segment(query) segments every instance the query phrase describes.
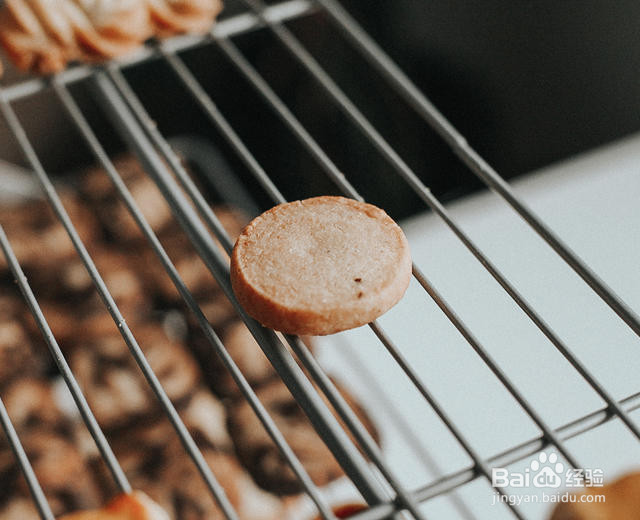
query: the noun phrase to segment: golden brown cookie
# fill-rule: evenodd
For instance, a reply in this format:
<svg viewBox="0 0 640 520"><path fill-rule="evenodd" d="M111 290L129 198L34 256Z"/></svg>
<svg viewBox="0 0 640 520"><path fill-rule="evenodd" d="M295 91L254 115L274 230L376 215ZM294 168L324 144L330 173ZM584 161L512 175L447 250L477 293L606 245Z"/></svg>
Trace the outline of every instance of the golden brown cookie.
<svg viewBox="0 0 640 520"><path fill-rule="evenodd" d="M129 494L122 494L116 497L108 504L103 508L99 510L79 512L63 516L60 520L169 520L169 516L163 509L144 493L140 491L133 491Z"/></svg>
<svg viewBox="0 0 640 520"><path fill-rule="evenodd" d="M640 519L640 473L636 472L625 476L607 485L600 487L589 487L567 502L560 503L554 510L550 520L636 520ZM598 499L598 495L604 496L604 500Z"/></svg>
<svg viewBox="0 0 640 520"><path fill-rule="evenodd" d="M238 300L250 315L266 326L286 333L312 335L325 335L360 326L374 320L398 302L408 286L411 274L411 261L408 243L400 227L382 210L372 205L341 197L324 196L279 205L257 217L246 227L236 243L231 260L231 282Z"/></svg>
<svg viewBox="0 0 640 520"><path fill-rule="evenodd" d="M0 45L18 68L44 74L60 72L70 61L100 61L124 55L138 48L151 36L164 37L183 32L207 32L223 6L220 0L57 0L5 0L0 6Z"/></svg>
<svg viewBox="0 0 640 520"><path fill-rule="evenodd" d="M188 32L204 33L210 28L213 21L222 9L223 3L219 0L146 0L149 8L150 17L157 35L166 36L177 33Z"/></svg>

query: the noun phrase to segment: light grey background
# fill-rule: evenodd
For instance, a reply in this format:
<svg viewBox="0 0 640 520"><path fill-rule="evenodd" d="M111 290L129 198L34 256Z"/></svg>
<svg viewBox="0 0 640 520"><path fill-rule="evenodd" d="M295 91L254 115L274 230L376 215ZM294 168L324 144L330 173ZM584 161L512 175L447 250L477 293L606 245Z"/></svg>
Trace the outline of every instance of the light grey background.
<svg viewBox="0 0 640 520"><path fill-rule="evenodd" d="M448 206L457 221L610 392L619 400L640 391L640 340L534 232L496 195L485 192L454 203ZM557 427L603 406L601 400L438 218L427 213L402 224L410 242L414 260L520 390L551 426ZM529 175L512 184L518 193L636 312L640 312L640 134ZM379 320L427 385L481 455L488 457L537 435L539 431L414 279L403 301ZM429 483L437 476L398 428L397 412L444 474L470 465L468 457L391 360L368 326L332 337L322 342L321 360L362 398L382 428L385 456L401 480L411 489ZM640 443L616 420L568 442L568 447L584 468L602 468L607 480L640 465ZM505 506L492 506L492 489L480 478L462 489L459 495L477 518L512 518ZM428 518L460 518L448 499L439 498L425 504ZM532 519L546 519L550 506L530 504L521 508ZM354 355L374 377L368 379L354 362ZM521 471L530 464L528 460L510 469ZM345 487L339 489L340 496L350 496ZM520 494L535 490L511 490ZM640 422L640 412L631 415Z"/></svg>

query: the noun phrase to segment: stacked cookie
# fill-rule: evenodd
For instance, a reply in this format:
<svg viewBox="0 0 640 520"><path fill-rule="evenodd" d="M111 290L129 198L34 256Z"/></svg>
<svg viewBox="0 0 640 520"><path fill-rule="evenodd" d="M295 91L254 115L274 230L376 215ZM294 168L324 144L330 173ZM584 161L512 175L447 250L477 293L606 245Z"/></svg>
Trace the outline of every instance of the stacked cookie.
<svg viewBox="0 0 640 520"><path fill-rule="evenodd" d="M98 61L124 55L134 50L152 36L162 37L184 32L204 32L209 28L222 8L222 2L218 0L6 0L0 12L0 42L15 65L22 70L32 70L41 74L48 74L60 71L71 61Z"/></svg>
<svg viewBox="0 0 640 520"><path fill-rule="evenodd" d="M301 486L184 305L178 293L103 171L97 169L84 172L73 190L60 191L66 207L100 273L150 365L242 519L263 520L283 518ZM101 301L86 270L65 233L44 200L0 209L0 218L48 322L88 402L133 487L142 490L164 507L172 519L203 519L223 517ZM0 381L0 392L56 515L97 507L119 492L78 414L59 409L64 400L55 397L57 372L38 329L17 292L3 257L0 261ZM174 219L161 194L132 157L124 157L115 164L142 211L218 335L316 483L321 486L343 475L341 470L248 331ZM29 517L35 510L8 445L0 434L0 481L0 520ZM248 219L231 208L219 207L213 209L232 239L238 236ZM375 436L375 430L355 400L344 394Z"/></svg>

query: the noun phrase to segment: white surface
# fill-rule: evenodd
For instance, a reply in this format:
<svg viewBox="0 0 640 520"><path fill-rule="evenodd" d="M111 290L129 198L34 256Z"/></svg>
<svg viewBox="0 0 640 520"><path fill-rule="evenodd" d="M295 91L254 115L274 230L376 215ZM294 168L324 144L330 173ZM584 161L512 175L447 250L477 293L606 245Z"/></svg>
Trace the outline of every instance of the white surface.
<svg viewBox="0 0 640 520"><path fill-rule="evenodd" d="M448 206L455 219L610 392L618 399L640 391L640 340L528 226L496 194L484 192ZM601 400L439 219L427 213L403 224L412 247L414 261L550 426L556 427L602 406ZM640 311L640 134L525 177L512 184L528 205L636 311ZM534 436L539 431L414 279L405 298L379 321L481 456L488 457ZM411 489L431 482L437 474L425 468L424 456L431 456L444 474L469 465L469 458L391 360L368 327L326 339L321 352L323 362L362 398L382 429L385 456L403 483ZM640 463L640 444L616 421L567 443L582 467L603 468L607 481ZM491 489L481 479L465 487L460 494L477 519L512 518L505 506L491 506ZM425 505L429 518L459 518L448 499L440 498ZM395 425L399 413L428 453L419 455ZM547 518L548 505L522 505L522 511L532 518ZM374 377L359 376L360 370L352 365L354 354ZM386 404L376 388L383 388L390 402Z"/></svg>

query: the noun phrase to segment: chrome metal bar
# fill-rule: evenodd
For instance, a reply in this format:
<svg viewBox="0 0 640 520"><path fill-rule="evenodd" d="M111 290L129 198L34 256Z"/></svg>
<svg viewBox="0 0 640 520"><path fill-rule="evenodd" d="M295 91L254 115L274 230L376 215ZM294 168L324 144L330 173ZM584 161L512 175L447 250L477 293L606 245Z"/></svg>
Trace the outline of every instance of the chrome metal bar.
<svg viewBox="0 0 640 520"><path fill-rule="evenodd" d="M280 431L221 342L209 323L152 229L137 205L133 197L75 101L63 84L54 82L54 89L64 107L88 146L105 171L142 232L185 302L198 321L199 325L213 349L220 358L270 436L287 461L316 506L322 517L327 520L335 518L330 508L290 447Z"/></svg>
<svg viewBox="0 0 640 520"><path fill-rule="evenodd" d="M478 475L475 465L443 476L430 483L411 492L419 499L421 503L441 495L446 494L474 480ZM494 467L505 467L523 460L535 454L549 446L549 442L542 436L512 447L487 459L486 463ZM583 416L556 429L555 432L565 441L592 430L615 418L606 407ZM387 517L395 506L391 502L373 506L369 510L353 515L353 520L378 520ZM640 408L640 392L618 401L628 414Z"/></svg>
<svg viewBox="0 0 640 520"><path fill-rule="evenodd" d="M487 475L481 470L491 465L503 466L527 457L554 443L573 467L578 464L563 451L565 448L562 442L594 428L616 416L622 420L634 435L639 436L639 429L627 414L640 407L640 393L618 403L599 383L564 344L557 335L506 278L451 218L448 212L360 112L358 109L310 56L301 44L299 48L294 44L297 40L285 27L277 23L281 18L274 14L271 19L258 15L243 14L220 23L213 33L221 45L234 45L226 39L228 36L268 24L271 28L283 27L277 34L285 35L283 42L314 75L355 124L360 128L376 147L424 201L439 215L464 244L536 325L582 376L607 403L607 407L582 417L553 431L543 422L538 424L536 417L543 421L523 397L520 395L504 373L483 348L467 327L437 292L426 278L414 265L414 276L452 322L476 352L542 430L542 435L485 460L474 458L474 466L442 477L418 490L407 493L406 500L413 505L436 496L445 494L482 475ZM467 165L490 187L500 194L638 335L639 318L544 223L515 197L509 185L466 142L448 122L371 39L334 0L315 0L325 7L337 24L375 66L405 98L425 118L448 143ZM208 42L207 38L186 36L159 44L160 52L192 93L241 158L276 202L285 200L243 142L226 121L209 97L175 52ZM148 116L140 103L141 110L134 111L148 138L157 147L176 173L179 182L191 198L207 225L221 241L228 252L231 245L223 229L195 186L189 185L189 178L180 165L176 165L177 158L160 133L156 130L156 136L139 116ZM173 281L188 305L195 314L213 348L222 358L235 380L246 382L222 345L175 270L158 241L156 249L154 242L157 238L149 228L150 236L144 231L148 225L140 213L138 224L146 235ZM301 142L348 196L362 199L325 153L294 117L288 123ZM223 268L211 266L219 260L211 251L211 242L202 238L208 234L201 225L193 224L195 215L189 213L181 201L170 196L167 198L192 236L201 236L195 241L202 258L208 258L208 269L226 276ZM350 426L358 431L359 427L353 423L352 411L344 409L340 399L337 399L335 393L338 392L310 355L296 338L287 338L307 369L311 366L314 377L333 403L336 401L343 417L351 417ZM405 373L437 413L441 409L398 350L377 323L370 324L374 332ZM359 519L377 519L394 514L404 506L399 500L389 501L383 495L366 477L364 487L371 486L367 491L369 499L373 503L383 500L379 505L373 505L369 510L354 516ZM150 57L157 57L156 49L146 48L135 58L114 63L107 71L110 79L132 109L132 105L139 102L131 90L127 96L122 86L128 87L118 68L138 63ZM162 172L158 173L159 163L153 157L152 146L142 144L144 140L138 135L131 135L131 125L124 124L124 134L128 131L135 148L141 152L151 166L147 165L159 186L169 191L178 186ZM23 83L0 92L0 107L12 129L11 118L7 118L7 109L13 113L8 101L33 94L49 86L46 81L36 80ZM281 367L281 375L289 385L291 366L287 357L290 356L282 345L272 345L273 338L263 337L268 345L266 352L270 350L272 362L276 368ZM92 76L92 67L77 67L57 76L54 89L64 89L64 85ZM74 242L80 256L85 259L68 226L74 229L58 198L58 205L55 202L57 195L51 195L43 185L57 214ZM125 191L118 190L128 206L125 193L128 193L115 169L102 149L102 160L98 154L110 177L113 172ZM296 16L313 12L311 1L294 0L277 5L295 4ZM19 134L15 134L30 163L34 157L38 161L25 135L27 151ZM115 307L110 307L106 296L103 299L111 315L120 313ZM0 400L0 416L4 429L6 412ZM255 412L261 415L258 411L262 405L248 398ZM122 317L113 319L118 325L127 327ZM319 507L324 518L332 518L331 513ZM315 420L313 425L322 427L322 414ZM128 208L136 219L135 202ZM303 395L309 390L308 386L294 395ZM261 6L253 0L246 0L256 6L260 13ZM277 112L283 107L274 106L267 97L268 102ZM0 243L4 234L0 226ZM122 334L131 350L125 333ZM290 447L283 440L285 450ZM40 173L36 167L36 175L40 178ZM450 421L445 414L447 427ZM278 434L271 431L272 438ZM20 124L14 113L15 122ZM257 88L264 95L264 89ZM625 309L630 313L625 317ZM33 158L28 151L31 148ZM451 429L453 434L465 446ZM296 379L295 384L302 384Z"/></svg>
<svg viewBox="0 0 640 520"><path fill-rule="evenodd" d="M515 387L506 374L493 359L475 336L424 275L423 273L414 270L414 274L431 297L472 348L519 404L542 431L545 438L552 444L556 446L558 450L574 469L580 466L557 435L529 402Z"/></svg>
<svg viewBox="0 0 640 520"><path fill-rule="evenodd" d="M152 142L162 151L165 158L172 166L179 179L184 179L180 182L188 182L188 175L166 141L157 130L141 105L121 75L113 73L112 78L120 88L125 90L128 99L133 100L129 103L133 107L133 112L139 116L138 118L147 131ZM337 409L341 417L351 426L351 430L359 441L367 445L366 451L387 479L391 482L394 489L399 495L403 492L395 487L401 488L386 468L381 456L374 442L370 437L360 422L343 400L337 391L333 388L333 400L329 399ZM193 185L192 188L199 194L191 199L198 208L201 215L206 215L208 205ZM296 338L290 337L286 339L300 358L299 348L306 350L306 346ZM232 248L232 244L226 235L218 237L229 252ZM172 63L179 63L184 66L179 58L173 56ZM312 370L312 374L317 381L317 373ZM275 202L285 202L284 198ZM200 205L206 206L200 209ZM308 365L304 365L309 369Z"/></svg>
<svg viewBox="0 0 640 520"><path fill-rule="evenodd" d="M40 517L43 520L56 520L26 454L15 429L12 423L2 399L0 397L0 422L9 442L9 444L17 460L34 501ZM11 252L11 248L4 230L0 224L0 243L7 259L9 262L9 257L6 253Z"/></svg>
<svg viewBox="0 0 640 520"><path fill-rule="evenodd" d="M183 169L170 147L156 129L154 124L121 75L116 75L113 79L126 93L134 112L149 134L153 143L161 149L165 158L174 166L179 177L189 175ZM202 91L200 98L208 108L212 108L217 122L222 122L221 128L233 132L231 141L240 143L242 152L246 154L247 164L256 165L260 169L255 172L259 181L262 173L265 178L265 187L269 193L275 194L275 202L280 203L285 201L252 155L221 115L206 92ZM338 392L334 388L332 403L337 409L340 415L351 427L352 432L360 441L369 436L357 417L355 417ZM195 85L201 89L199 84L177 56L168 53L170 64L179 76L185 80L185 84L189 87ZM380 471L399 487L385 466L374 442L369 437L367 453L377 465ZM306 349L305 345L296 338L287 337L288 342L301 357L298 349ZM206 202L193 198L195 204L206 204ZM228 246L229 250L231 246L228 238L221 237L220 239L229 242ZM308 363L304 366L309 369ZM336 403L342 401L342 405ZM312 371L312 375L317 373Z"/></svg>
<svg viewBox="0 0 640 520"><path fill-rule="evenodd" d="M293 34L280 22L270 22L264 17L265 7L261 0L242 0L251 7L277 38L308 71L338 105L345 114L367 137L374 146L431 210L439 216L450 229L521 309L583 378L590 385L621 419L633 434L640 440L640 429L619 406L614 398L597 380L524 297L460 227L446 209L357 107L340 88Z"/></svg>
<svg viewBox="0 0 640 520"><path fill-rule="evenodd" d="M185 85L200 102L202 106L219 128L221 127L220 122L224 122L223 130L228 125L218 110L208 96L198 84L197 81L184 65L180 67L175 67L176 62L180 62L178 58L174 56L170 63ZM237 136L234 132L232 141L232 145L237 141ZM241 151L245 153L248 151L244 145ZM285 202L282 198L276 202ZM559 451L564 454L563 451L559 446ZM250 165L254 161L248 161ZM565 457L570 461L571 457ZM194 85L198 88L194 89ZM578 465L574 463L575 467ZM326 159L329 161L328 156Z"/></svg>
<svg viewBox="0 0 640 520"><path fill-rule="evenodd" d="M143 129L135 119L130 107L105 74L98 74L95 79L96 93L99 101L106 109L117 129L136 152L170 205L177 219L191 240L199 254L237 311L242 317L264 352L295 398L300 404L328 447L365 498L370 504L385 500L386 495L374 478L365 461L284 346L273 332L265 329L248 316L236 300L230 285L228 265L195 212L181 192L179 187L154 149Z"/></svg>
<svg viewBox="0 0 640 520"><path fill-rule="evenodd" d="M147 119L142 125L146 131L150 140L160 151L173 170L180 185L189 196L207 226L214 234L224 248L227 254L231 254L233 246L224 228L184 168L180 159L174 152L170 145L162 136L156 125ZM127 101L131 107L135 106L134 114L138 115L146 112L124 78L123 74L111 66L107 71L108 76L121 92L125 93Z"/></svg>
<svg viewBox="0 0 640 520"><path fill-rule="evenodd" d="M55 520L54 516L44 494L16 432L12 424L3 401L0 398L0 421L9 441L12 450L19 464L37 508L39 515L42 520ZM4 231L0 229L0 233L4 234Z"/></svg>
<svg viewBox="0 0 640 520"><path fill-rule="evenodd" d="M182 73L180 74L184 79L184 70L182 71L178 71ZM189 86L190 81L188 81L184 83L187 84L185 85ZM210 106L208 108L210 109L211 107L211 103L206 103ZM217 108L216 110L214 105L213 107L215 110L215 112L217 112ZM568 461L569 459L570 461L570 457L566 457ZM202 99L201 96L197 96L201 99ZM217 117L217 118L219 122L219 117ZM220 114L218 113L217 115L219 116ZM188 79L193 79L191 78L190 78ZM575 462L574 465L576 465ZM210 111L211 113L211 110L209 110Z"/></svg>
<svg viewBox="0 0 640 520"><path fill-rule="evenodd" d="M48 175L42 165L11 105L5 98L0 88L0 110L36 176L55 214L65 229L81 259L107 309L111 315L131 353L176 431L181 441L205 480L210 491L229 520L237 520L237 516L222 487L218 483L177 412L150 366L96 267L64 207Z"/></svg>
<svg viewBox="0 0 640 520"><path fill-rule="evenodd" d="M466 140L436 107L428 99L409 78L361 27L341 5L334 0L314 0L325 9L345 36L412 107L441 137L478 178L503 198L594 291L636 334L640 336L640 316L625 302L536 214L518 197L508 183L470 146Z"/></svg>
<svg viewBox="0 0 640 520"><path fill-rule="evenodd" d="M345 422L349 425L352 432L379 469L391 484L399 497L404 492L384 464L375 444L366 431L328 379L322 380L321 371L310 366L312 356L304 356L308 352L305 345L296 338L288 336L287 340L299 357L304 358L303 362L314 378L319 384ZM170 65L193 94L198 92L197 96L205 107L205 112L212 115L215 123L223 122L222 128L233 132L231 141L241 143L241 150L247 159L248 165L257 165L255 159L222 117L210 98L201 88L199 84L177 56L167 53L167 58ZM286 201L276 189L268 191L275 195L275 202L280 203ZM149 125L150 119L146 114L140 119L147 122L149 133L154 131L153 125ZM261 174L267 175L258 164L257 174L259 181ZM266 176L266 186L268 190L271 186L271 181ZM197 90L190 89L195 85ZM172 153L168 147L168 153ZM201 202L194 200L196 204Z"/></svg>
<svg viewBox="0 0 640 520"><path fill-rule="evenodd" d="M212 122L268 195L276 203L282 203L287 201L240 137L229 123L208 94L181 59L174 53L162 49L163 56L168 64L193 98L197 102L211 122ZM148 120L146 114L143 119Z"/></svg>
<svg viewBox="0 0 640 520"><path fill-rule="evenodd" d="M213 33L226 37L237 35L257 29L262 25L261 19L251 13L242 13L218 22L213 29ZM268 20L286 20L314 13L317 9L311 0L287 0L268 7ZM46 78L33 78L5 87L5 100L14 101L36 94L48 88L49 84ZM196 47L208 41L208 36L183 35L174 37L163 42L163 45L175 52L188 50ZM56 79L63 84L71 84L90 77L97 67L86 65L80 65L68 69L56 75ZM126 67L141 63L155 55L154 47L141 47L139 50L128 56L111 61L116 65Z"/></svg>
<svg viewBox="0 0 640 520"><path fill-rule="evenodd" d="M353 369L353 375L365 383L372 399L376 403L376 407L382 409L411 447L413 452L420 460L424 468L430 473L438 477L442 476L443 472L441 467L419 437L412 429L406 417L400 413L396 406L380 383L377 377L367 366L351 344L338 334L334 340L340 342L340 348L336 349L337 354L342 356L349 367ZM448 497L461 518L472 520L476 518L475 514L466 504L455 489Z"/></svg>
<svg viewBox="0 0 640 520"><path fill-rule="evenodd" d="M217 38L216 42L230 60L263 98L267 103L315 158L338 187L347 195L360 200L364 200L347 180L344 175L320 147L288 108L271 88L257 71L246 59L231 41ZM528 401L517 389L505 373L497 364L451 307L446 302L415 264L412 267L414 276L472 347L494 374L530 417L553 443L573 468L579 467L575 459L568 450L555 435L552 430Z"/></svg>
<svg viewBox="0 0 640 520"><path fill-rule="evenodd" d="M248 81L280 118L291 130L304 147L318 163L337 186L349 197L360 201L364 200L347 179L345 175L337 167L322 148L270 87L258 72L248 61L232 41L227 38L214 37L216 43L229 60Z"/></svg>
<svg viewBox="0 0 640 520"><path fill-rule="evenodd" d="M405 508L417 519L424 518L424 514L419 511L418 505L407 492L396 476L385 463L380 449L376 444L372 437L364 427L359 419L337 389L335 385L322 369L305 344L297 336L285 335L290 346L314 379L331 404L336 410L360 445L377 467L397 495L396 501L401 507Z"/></svg>
<svg viewBox="0 0 640 520"><path fill-rule="evenodd" d="M53 358L69 390L82 418L117 486L122 493L129 493L132 489L105 436L94 416L56 340L51 330L22 269L3 231L0 231L0 243L10 269L28 306L30 311L42 334Z"/></svg>
<svg viewBox="0 0 640 520"><path fill-rule="evenodd" d="M426 387L419 377L385 332L375 323L371 323L371 328L380 341L415 387L436 413L443 423L474 462L474 472L478 473L484 476L492 486L491 470L478 453L431 393ZM522 515L508 499L506 504L519 519ZM509 497L508 492L504 489L500 487L494 487L502 496Z"/></svg>

